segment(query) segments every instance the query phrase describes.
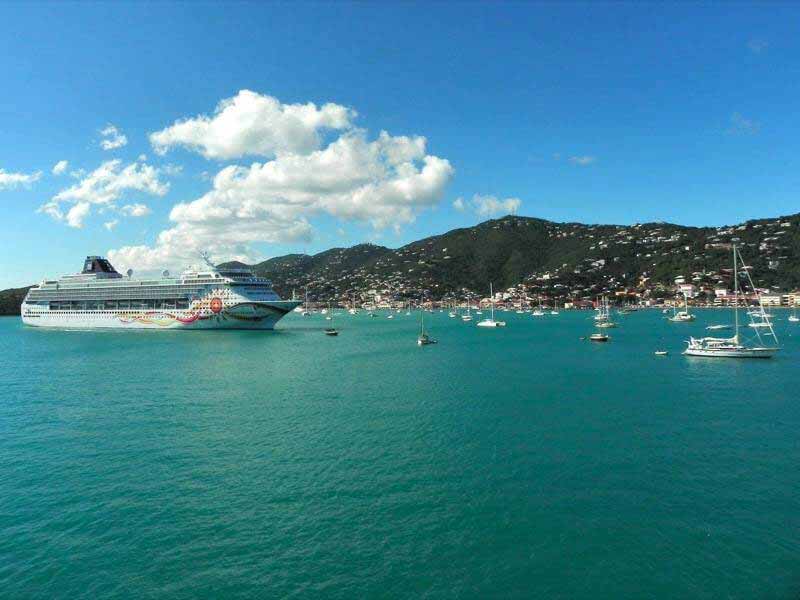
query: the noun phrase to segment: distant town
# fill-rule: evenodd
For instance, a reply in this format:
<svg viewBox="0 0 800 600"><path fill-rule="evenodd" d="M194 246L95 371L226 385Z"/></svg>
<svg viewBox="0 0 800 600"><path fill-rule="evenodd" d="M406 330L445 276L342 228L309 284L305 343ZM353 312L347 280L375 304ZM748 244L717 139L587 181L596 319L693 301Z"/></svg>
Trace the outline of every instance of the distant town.
<svg viewBox="0 0 800 600"><path fill-rule="evenodd" d="M784 218L756 221L729 227L693 228L657 223L618 226L559 223L512 216L416 242L395 250L369 244L328 251L315 256L293 255L272 259L255 267L260 274L271 277L282 294L308 300L309 306L367 307L393 309L424 303L428 306L489 306L493 301L497 308L530 309L541 306L567 309L593 307L602 296L614 304L645 307L681 304L724 307L735 304L731 250L734 243L746 259L756 287L738 295L740 305L762 302L765 306L795 306L800 305L798 215ZM494 298L489 298L489 282L495 284Z"/></svg>

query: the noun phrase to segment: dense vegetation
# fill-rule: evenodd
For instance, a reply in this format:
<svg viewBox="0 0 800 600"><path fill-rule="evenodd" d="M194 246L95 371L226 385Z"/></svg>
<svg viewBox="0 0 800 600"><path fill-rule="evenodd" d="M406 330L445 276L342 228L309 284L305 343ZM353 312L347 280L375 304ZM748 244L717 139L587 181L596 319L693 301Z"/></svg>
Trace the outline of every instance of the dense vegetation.
<svg viewBox="0 0 800 600"><path fill-rule="evenodd" d="M0 315L20 315L20 306L29 288L30 287L2 290L1 290L0 293Z"/></svg>
<svg viewBox="0 0 800 600"><path fill-rule="evenodd" d="M787 217L759 220L731 227L699 228L660 223L625 226L558 223L532 218L510 216L420 240L395 250L371 244L334 249L312 256L297 254L279 257L254 265L256 272L272 279L278 292L285 296L308 289L311 299L343 297L370 289L400 291L412 296L424 290L435 298L468 290L482 295L491 280L498 290L524 283L545 293L585 295L617 289L646 290L671 289L678 275L702 285L727 284L730 277L731 243L737 243L757 277L757 284L783 290L796 289L800 284L800 214Z"/></svg>
<svg viewBox="0 0 800 600"><path fill-rule="evenodd" d="M730 277L730 243L737 243L756 276L757 284L786 291L800 288L800 214L780 218L757 220L729 227L699 228L662 223L651 223L628 226L557 223L534 218L510 216L420 240L397 249L368 244L332 249L312 256L295 254L272 258L254 266L256 273L271 278L281 296L302 295L307 288L311 300L346 299L372 291L413 298L422 293L437 298L468 292L485 295L490 280L498 290L524 283L532 290L551 295L580 297L618 289L670 293L676 277L681 276L702 286L726 285ZM17 314L27 288L0 291L0 314Z"/></svg>

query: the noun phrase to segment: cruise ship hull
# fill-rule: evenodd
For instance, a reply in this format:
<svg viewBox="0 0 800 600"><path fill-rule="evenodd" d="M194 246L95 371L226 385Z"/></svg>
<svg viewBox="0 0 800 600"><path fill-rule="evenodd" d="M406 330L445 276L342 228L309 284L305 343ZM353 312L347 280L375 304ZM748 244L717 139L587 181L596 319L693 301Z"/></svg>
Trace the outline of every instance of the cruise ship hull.
<svg viewBox="0 0 800 600"><path fill-rule="evenodd" d="M131 311L133 310L63 311L37 310L35 306L27 310L23 305L22 318L24 324L34 327L72 329L147 329L164 330L229 329L272 330L278 321L300 304L300 301L271 301L267 302L244 302L225 307L217 312L211 309L157 310Z"/></svg>

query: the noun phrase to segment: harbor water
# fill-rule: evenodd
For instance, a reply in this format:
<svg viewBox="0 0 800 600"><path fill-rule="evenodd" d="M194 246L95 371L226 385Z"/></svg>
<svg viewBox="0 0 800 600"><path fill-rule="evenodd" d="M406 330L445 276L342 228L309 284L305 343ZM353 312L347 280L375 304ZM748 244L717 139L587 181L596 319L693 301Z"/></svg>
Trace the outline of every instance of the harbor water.
<svg viewBox="0 0 800 600"><path fill-rule="evenodd" d="M339 337L323 336L324 317L291 314L273 331L57 331L23 327L19 318L0 318L0 596L7 598L397 598L797 598L800 593L800 325L775 317L781 352L771 360L704 359L681 356L688 335L704 335L707 324L729 322L727 311L702 310L694 323L669 323L658 310L616 316L607 345L581 340L593 331L590 313L577 311L539 317L498 312L508 327L486 330L436 312L425 319L436 345L418 347L419 314L336 315Z"/></svg>

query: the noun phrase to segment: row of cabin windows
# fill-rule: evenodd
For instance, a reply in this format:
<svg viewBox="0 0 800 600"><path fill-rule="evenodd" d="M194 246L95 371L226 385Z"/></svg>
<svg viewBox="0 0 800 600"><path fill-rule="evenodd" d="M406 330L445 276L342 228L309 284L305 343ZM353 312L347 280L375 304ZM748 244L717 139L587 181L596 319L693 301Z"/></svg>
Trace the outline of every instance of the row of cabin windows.
<svg viewBox="0 0 800 600"><path fill-rule="evenodd" d="M135 288L131 287L119 289L64 289L58 290L52 289L38 290L31 290L30 295L32 299L46 298L47 296L58 295L68 295L73 297L84 298L101 295L105 297L120 298L118 299L149 297L153 298L158 297L168 298L190 294L200 295L206 293L208 290L204 288L192 287L176 287L167 286L163 287L150 289L144 288Z"/></svg>
<svg viewBox="0 0 800 600"><path fill-rule="evenodd" d="M48 304L51 311L94 311L117 310L180 310L189 308L189 301L184 299L173 299L169 300L123 301L53 301Z"/></svg>

